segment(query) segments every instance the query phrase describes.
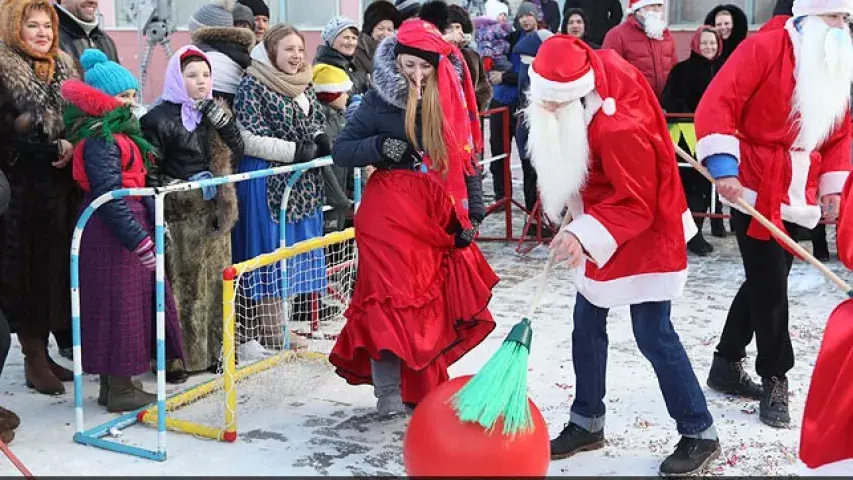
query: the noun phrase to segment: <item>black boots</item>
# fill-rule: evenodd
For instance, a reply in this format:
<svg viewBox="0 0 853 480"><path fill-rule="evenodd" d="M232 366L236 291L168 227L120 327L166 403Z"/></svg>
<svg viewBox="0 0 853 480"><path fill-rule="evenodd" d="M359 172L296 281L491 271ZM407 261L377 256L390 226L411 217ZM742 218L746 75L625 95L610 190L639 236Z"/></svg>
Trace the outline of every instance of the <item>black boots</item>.
<svg viewBox="0 0 853 480"><path fill-rule="evenodd" d="M702 257L706 256L714 251L714 247L705 239L701 232L699 232L691 239L687 243L687 247L690 252L698 256Z"/></svg>
<svg viewBox="0 0 853 480"><path fill-rule="evenodd" d="M742 361L733 362L725 359L715 352L711 369L707 381L707 385L714 390L724 394L733 395L755 400L761 400L763 393L761 387L751 380L749 376L743 369Z"/></svg>
<svg viewBox="0 0 853 480"><path fill-rule="evenodd" d="M570 457L577 453L595 450L602 448L605 443L603 429L593 433L588 431L574 423L568 423L556 439L550 440L551 460L558 460Z"/></svg>
<svg viewBox="0 0 853 480"><path fill-rule="evenodd" d="M659 471L660 476L678 476L691 475L704 469L721 454L720 441L716 439L712 440L699 439L688 437L682 437L677 446L675 452L665 459L661 465Z"/></svg>
<svg viewBox="0 0 853 480"><path fill-rule="evenodd" d="M762 378L762 382L763 394L761 398L760 405L759 417L762 422L767 425L776 428L783 428L788 426L790 422L790 418L788 404L788 383L786 378L771 377L773 378Z"/></svg>

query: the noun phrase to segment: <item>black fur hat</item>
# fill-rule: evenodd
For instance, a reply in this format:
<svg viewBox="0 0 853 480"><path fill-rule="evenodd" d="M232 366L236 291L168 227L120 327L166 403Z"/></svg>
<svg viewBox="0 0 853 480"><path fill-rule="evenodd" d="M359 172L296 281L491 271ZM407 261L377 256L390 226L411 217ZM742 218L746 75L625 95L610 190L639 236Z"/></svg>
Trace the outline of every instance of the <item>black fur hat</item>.
<svg viewBox="0 0 853 480"><path fill-rule="evenodd" d="M433 0L423 4L418 15L419 18L435 25L441 32L445 31L449 23L449 6L442 0Z"/></svg>
<svg viewBox="0 0 853 480"><path fill-rule="evenodd" d="M461 25L462 29L465 34L472 34L474 30L472 21L470 15L466 9L458 5L448 5L448 19L447 24L459 23Z"/></svg>
<svg viewBox="0 0 853 480"><path fill-rule="evenodd" d="M393 4L384 0L376 0L366 8L363 18L362 32L370 36L377 24L385 20L389 20L393 22L395 30L399 27L402 22L401 14Z"/></svg>

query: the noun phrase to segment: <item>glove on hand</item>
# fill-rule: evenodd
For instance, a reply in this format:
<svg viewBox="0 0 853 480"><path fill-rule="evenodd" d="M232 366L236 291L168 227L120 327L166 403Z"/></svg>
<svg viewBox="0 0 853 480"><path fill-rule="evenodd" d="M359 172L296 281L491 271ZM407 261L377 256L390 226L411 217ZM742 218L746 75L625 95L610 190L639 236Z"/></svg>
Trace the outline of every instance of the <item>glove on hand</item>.
<svg viewBox="0 0 853 480"><path fill-rule="evenodd" d="M138 257L143 266L148 270L153 272L156 268L156 264L155 245L149 237L146 237L136 248L134 252Z"/></svg>
<svg viewBox="0 0 853 480"><path fill-rule="evenodd" d="M218 104L212 99L205 99L195 103L195 109L201 112L211 123L217 130L221 129L231 121L231 116L227 110Z"/></svg>
<svg viewBox="0 0 853 480"><path fill-rule="evenodd" d="M472 229L465 229L456 234L454 245L457 248L463 248L467 247L472 243L478 232L479 228L480 222L472 221Z"/></svg>
<svg viewBox="0 0 853 480"><path fill-rule="evenodd" d="M332 148L331 140L326 133L321 133L314 137L316 138L314 140L317 146L316 158L323 157L327 156L331 154Z"/></svg>
<svg viewBox="0 0 853 480"><path fill-rule="evenodd" d="M381 148L381 154L388 160L395 163L408 162L415 164L423 161L421 154L407 141L394 138L386 138L382 141Z"/></svg>
<svg viewBox="0 0 853 480"><path fill-rule="evenodd" d="M312 160L317 157L318 146L313 139L304 141L296 142L296 149L294 157L294 163L304 163Z"/></svg>

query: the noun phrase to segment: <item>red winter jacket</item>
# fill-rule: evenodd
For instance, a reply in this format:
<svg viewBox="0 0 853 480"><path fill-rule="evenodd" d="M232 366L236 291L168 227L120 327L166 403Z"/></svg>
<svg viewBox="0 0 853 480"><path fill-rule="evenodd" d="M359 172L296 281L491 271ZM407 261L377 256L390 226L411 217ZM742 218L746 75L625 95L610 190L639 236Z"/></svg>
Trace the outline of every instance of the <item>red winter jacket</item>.
<svg viewBox="0 0 853 480"><path fill-rule="evenodd" d="M613 28L605 36L601 49L613 49L629 63L639 70L648 81L660 101L670 71L678 62L675 43L669 30L664 31L664 40L655 40L648 37L639 22L634 15L630 15L624 23Z"/></svg>

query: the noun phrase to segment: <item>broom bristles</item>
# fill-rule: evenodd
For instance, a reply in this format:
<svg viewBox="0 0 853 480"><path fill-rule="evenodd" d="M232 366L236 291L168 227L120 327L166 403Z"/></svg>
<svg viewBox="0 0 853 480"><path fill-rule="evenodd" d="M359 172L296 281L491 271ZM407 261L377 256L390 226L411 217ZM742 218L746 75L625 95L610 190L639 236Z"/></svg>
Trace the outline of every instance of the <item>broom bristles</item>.
<svg viewBox="0 0 853 480"><path fill-rule="evenodd" d="M509 436L532 430L533 426L527 393L529 346L509 337L476 375L472 377L452 398L453 405L461 421L478 423L489 431L493 430L498 419L503 418L503 433Z"/></svg>

